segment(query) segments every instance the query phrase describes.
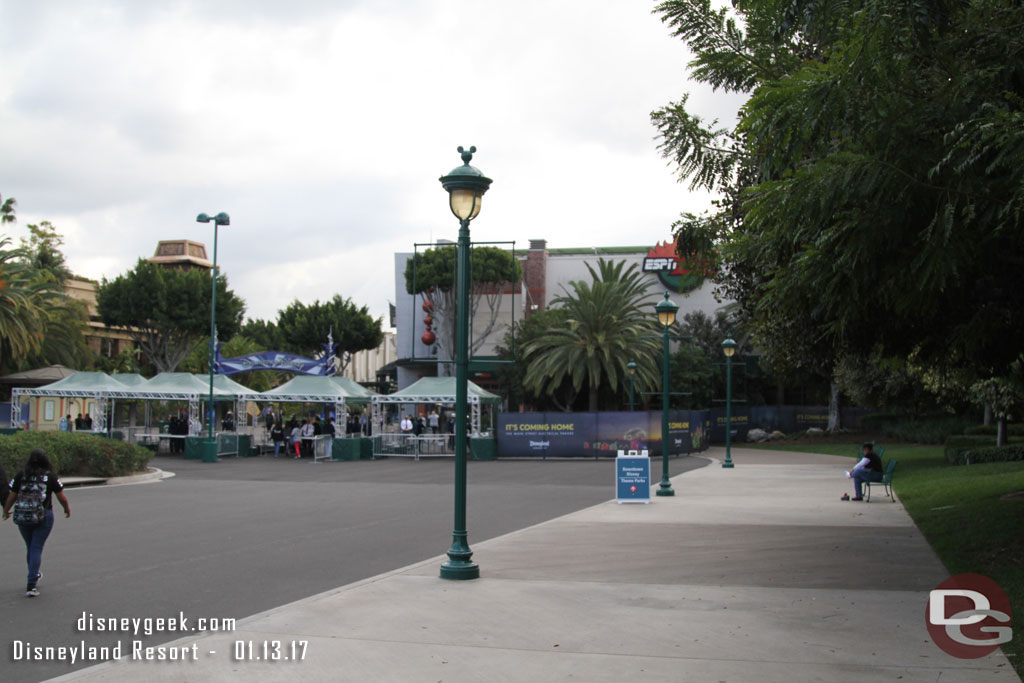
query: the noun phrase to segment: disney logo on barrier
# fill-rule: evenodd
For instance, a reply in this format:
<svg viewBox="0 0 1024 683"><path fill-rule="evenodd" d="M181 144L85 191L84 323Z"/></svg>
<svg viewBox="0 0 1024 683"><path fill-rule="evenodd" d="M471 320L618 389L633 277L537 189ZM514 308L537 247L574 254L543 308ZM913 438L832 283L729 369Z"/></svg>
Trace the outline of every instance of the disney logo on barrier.
<svg viewBox="0 0 1024 683"><path fill-rule="evenodd" d="M529 447L532 449L542 449L549 448L550 444L550 441L537 441L529 440Z"/></svg>

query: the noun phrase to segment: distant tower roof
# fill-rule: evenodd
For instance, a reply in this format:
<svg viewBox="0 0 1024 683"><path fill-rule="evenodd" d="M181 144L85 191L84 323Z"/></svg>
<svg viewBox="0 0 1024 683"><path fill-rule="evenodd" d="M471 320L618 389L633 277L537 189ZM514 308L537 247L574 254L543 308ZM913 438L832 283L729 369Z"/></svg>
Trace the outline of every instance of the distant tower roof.
<svg viewBox="0 0 1024 683"><path fill-rule="evenodd" d="M212 263L207 257L206 246L202 243L189 240L182 239L178 240L159 240L154 256L148 259L150 262L169 267L176 267L188 269L193 267L208 269L212 268Z"/></svg>

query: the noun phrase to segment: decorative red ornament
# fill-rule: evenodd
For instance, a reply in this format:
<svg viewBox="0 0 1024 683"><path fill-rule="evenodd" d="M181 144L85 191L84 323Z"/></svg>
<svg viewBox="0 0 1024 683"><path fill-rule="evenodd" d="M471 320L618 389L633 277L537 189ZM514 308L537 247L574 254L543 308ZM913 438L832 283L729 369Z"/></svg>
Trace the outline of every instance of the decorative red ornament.
<svg viewBox="0 0 1024 683"><path fill-rule="evenodd" d="M424 317L423 321L428 328L428 329L432 326L433 320L432 316L428 315Z"/></svg>
<svg viewBox="0 0 1024 683"><path fill-rule="evenodd" d="M433 344L436 340L436 336L431 330L427 330L421 337L422 344L429 346Z"/></svg>
<svg viewBox="0 0 1024 683"><path fill-rule="evenodd" d="M432 311L433 307L432 301L426 298L421 305L423 311L429 313Z"/></svg>

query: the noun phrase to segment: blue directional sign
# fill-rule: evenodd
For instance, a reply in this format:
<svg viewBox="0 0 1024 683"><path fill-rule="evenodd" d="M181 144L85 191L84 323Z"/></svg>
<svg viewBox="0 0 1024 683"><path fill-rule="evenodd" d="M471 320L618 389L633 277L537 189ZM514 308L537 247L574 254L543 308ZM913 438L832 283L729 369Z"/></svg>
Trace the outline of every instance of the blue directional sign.
<svg viewBox="0 0 1024 683"><path fill-rule="evenodd" d="M618 503L635 502L650 503L651 476L650 461L647 450L639 451L620 451L616 459L616 498Z"/></svg>

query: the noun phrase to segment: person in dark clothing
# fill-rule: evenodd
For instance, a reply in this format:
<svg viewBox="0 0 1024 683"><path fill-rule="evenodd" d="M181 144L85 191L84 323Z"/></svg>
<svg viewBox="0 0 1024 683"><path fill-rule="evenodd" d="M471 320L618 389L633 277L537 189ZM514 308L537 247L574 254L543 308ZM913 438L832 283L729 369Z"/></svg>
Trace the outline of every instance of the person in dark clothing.
<svg viewBox="0 0 1024 683"><path fill-rule="evenodd" d="M44 515L40 522L18 522L18 527L26 546L28 571L25 597L35 597L39 595L37 584L42 575L40 570L43 547L53 527L52 497L55 495L63 508L66 519L70 517L69 501L63 492L63 486L42 449L34 448L30 453L23 470L15 475L9 492L3 506L3 520L9 519L11 509L20 497L23 499L34 492L39 492Z"/></svg>
<svg viewBox="0 0 1024 683"><path fill-rule="evenodd" d="M233 415L231 411L228 411L222 421L222 427L223 431L235 431L235 421Z"/></svg>
<svg viewBox="0 0 1024 683"><path fill-rule="evenodd" d="M274 457L278 457L281 449L285 441L285 433L281 422L275 423L271 429L270 434L271 439L274 444Z"/></svg>
<svg viewBox="0 0 1024 683"><path fill-rule="evenodd" d="M1 462L0 463L0 505L5 505L10 491L9 480Z"/></svg>
<svg viewBox="0 0 1024 683"><path fill-rule="evenodd" d="M90 415L86 413L83 418L83 427L84 431L92 431L93 427L93 421Z"/></svg>
<svg viewBox="0 0 1024 683"><path fill-rule="evenodd" d="M863 443L862 448L863 457L851 471L847 472L847 476L854 480L855 496L852 501L863 501L862 488L863 482L881 482L883 477L883 468L881 458L874 452L872 443Z"/></svg>

